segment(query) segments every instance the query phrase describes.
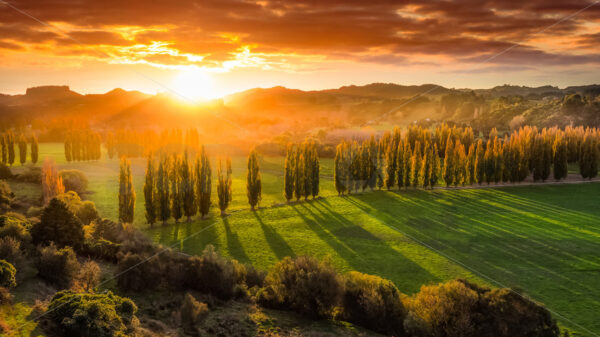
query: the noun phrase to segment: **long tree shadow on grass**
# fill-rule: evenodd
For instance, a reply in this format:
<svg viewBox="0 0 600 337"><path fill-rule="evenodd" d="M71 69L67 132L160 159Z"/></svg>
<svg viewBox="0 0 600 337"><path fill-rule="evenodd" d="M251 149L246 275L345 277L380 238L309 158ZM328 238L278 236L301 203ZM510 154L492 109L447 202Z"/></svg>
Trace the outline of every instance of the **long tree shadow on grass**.
<svg viewBox="0 0 600 337"><path fill-rule="evenodd" d="M278 233L270 226L264 223L264 222L258 213L261 211L254 211L253 214L256 219L260 225L264 233L266 240L270 247L277 257L280 260L287 256L294 257L296 256L292 249L282 236Z"/></svg>
<svg viewBox="0 0 600 337"><path fill-rule="evenodd" d="M148 231L153 240L157 241L165 246L191 254L201 254L207 244L211 244L218 249L218 234L215 229L216 224L214 219L209 220L196 220L190 223L185 222L169 223L161 227Z"/></svg>
<svg viewBox="0 0 600 337"><path fill-rule="evenodd" d="M440 281L438 278L393 248L385 241L334 210L325 199L321 199L307 203L292 206L304 223L324 242L328 245L355 270L370 274L375 274L393 281L405 292L411 293L417 291L421 285Z"/></svg>
<svg viewBox="0 0 600 337"><path fill-rule="evenodd" d="M240 241L237 233L232 232L227 218L223 218L223 223L225 231L227 243L227 248L230 255L234 258L243 263L251 263L250 259L247 255Z"/></svg>

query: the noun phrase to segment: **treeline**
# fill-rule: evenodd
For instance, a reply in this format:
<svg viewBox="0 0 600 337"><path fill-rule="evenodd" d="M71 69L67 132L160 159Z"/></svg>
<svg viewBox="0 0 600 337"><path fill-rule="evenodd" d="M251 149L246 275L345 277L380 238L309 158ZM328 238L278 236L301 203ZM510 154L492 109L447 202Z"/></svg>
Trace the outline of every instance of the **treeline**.
<svg viewBox="0 0 600 337"><path fill-rule="evenodd" d="M65 157L68 162L75 161L80 161L99 160L101 157L101 144L102 142L100 134L89 129L83 130L69 130L65 136L64 145L64 149Z"/></svg>
<svg viewBox="0 0 600 337"><path fill-rule="evenodd" d="M192 217L199 213L203 219L209 212L211 202L212 180L212 171L210 161L203 147L201 147L200 152L193 161L188 160L187 150L184 155L168 155L163 153L157 156L151 154L147 160L147 166L145 174L144 192L145 214L147 222L151 225L158 221L165 223L172 218L177 222L184 216L190 221ZM133 220L133 210L135 202L135 195L131 181L131 174L128 160L123 157L121 166L120 193L123 197L123 201L119 198L120 221L130 224ZM226 164L227 174L223 175L221 161L219 165L218 197L221 211L225 212L231 199L231 164L229 159Z"/></svg>
<svg viewBox="0 0 600 337"><path fill-rule="evenodd" d="M168 129L164 130L159 133L153 130L138 131L130 130L118 130L114 132L110 132L106 134L106 145L109 158L125 156L131 158L148 156L151 152L158 153L160 152L169 154L182 153L186 150L193 154L200 150L200 137L197 129L192 128L187 130L175 129Z"/></svg>
<svg viewBox="0 0 600 337"><path fill-rule="evenodd" d="M317 151L317 147L314 142L305 142L302 144L293 145L293 144L288 145L286 155L284 167L284 195L288 203L293 199L299 200L303 197L306 201L311 195L315 199L319 193L319 157Z"/></svg>
<svg viewBox="0 0 600 337"><path fill-rule="evenodd" d="M16 158L16 151L18 151L19 161L23 166L27 161L27 154L28 142L30 145L30 159L33 164L37 163L39 154L38 139L34 133L31 137L26 137L22 132L17 135L11 130L8 130L0 135L1 159L3 165L14 165ZM14 150L16 146L17 150Z"/></svg>
<svg viewBox="0 0 600 337"><path fill-rule="evenodd" d="M546 181L551 175L556 181L567 177L569 163L577 163L582 177L590 179L597 176L599 155L600 133L597 129L579 127L575 128L569 127L564 130L556 128L546 128L539 130L535 127L523 127L511 133L500 136L494 128L486 138L475 137L472 128L461 128L442 125L433 130L415 126L410 127L403 133L398 127L392 132L387 132L377 140L373 137L361 143L355 142L349 143L345 141L338 145L334 162L334 174L335 186L338 194L350 193L370 188L430 188L441 182L448 186L461 186L475 184L509 182L521 182L533 174L533 181Z"/></svg>

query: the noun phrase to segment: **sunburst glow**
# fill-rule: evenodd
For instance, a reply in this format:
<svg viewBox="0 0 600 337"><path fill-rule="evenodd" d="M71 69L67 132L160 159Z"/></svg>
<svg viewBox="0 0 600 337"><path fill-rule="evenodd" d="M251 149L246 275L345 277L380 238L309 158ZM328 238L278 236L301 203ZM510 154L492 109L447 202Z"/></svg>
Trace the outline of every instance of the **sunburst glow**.
<svg viewBox="0 0 600 337"><path fill-rule="evenodd" d="M214 82L211 76L205 72L197 68L192 68L190 69L182 70L173 80L172 90L179 96L189 100L198 101L217 98L218 96L214 89Z"/></svg>

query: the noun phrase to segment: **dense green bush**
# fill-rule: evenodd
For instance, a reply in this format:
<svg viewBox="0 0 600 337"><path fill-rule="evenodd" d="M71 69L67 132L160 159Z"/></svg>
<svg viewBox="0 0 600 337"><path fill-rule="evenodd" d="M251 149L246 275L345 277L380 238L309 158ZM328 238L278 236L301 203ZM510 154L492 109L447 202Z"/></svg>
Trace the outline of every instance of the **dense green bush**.
<svg viewBox="0 0 600 337"><path fill-rule="evenodd" d="M68 191L73 191L80 195L87 191L88 185L88 180L86 176L82 171L73 169L71 170L62 170L58 173L62 178L66 193Z"/></svg>
<svg viewBox="0 0 600 337"><path fill-rule="evenodd" d="M217 253L212 245L208 245L203 252L202 256L198 257L191 257L187 260L185 274L185 284L188 288L193 289L210 294L222 299L230 299L236 294L237 286L243 283L243 265L241 269L238 262L234 260L224 258Z"/></svg>
<svg viewBox="0 0 600 337"><path fill-rule="evenodd" d="M78 274L80 267L80 265L72 248L70 247L65 247L59 250L52 242L49 246L38 248L39 256L36 261L36 266L38 270L38 274L41 278L54 285L60 288L68 288L72 286Z"/></svg>
<svg viewBox="0 0 600 337"><path fill-rule="evenodd" d="M29 231L31 226L30 223L21 216L18 216L12 213L8 213L0 216L0 238L10 237L14 238L21 243L21 247L26 248L30 244L31 240L31 236Z"/></svg>
<svg viewBox="0 0 600 337"><path fill-rule="evenodd" d="M61 247L66 246L71 246L78 250L82 247L84 240L84 235L83 224L67 206L65 203L57 198L53 198L43 212L40 222L34 225L31 230L32 240L36 244L53 242Z"/></svg>
<svg viewBox="0 0 600 337"><path fill-rule="evenodd" d="M98 239L100 240L91 241L86 244L85 254L86 253L94 257L114 262L118 262L118 255L120 251L121 245L117 243L103 239Z"/></svg>
<svg viewBox="0 0 600 337"><path fill-rule="evenodd" d="M402 294L391 281L383 279L377 276L364 274L357 272L351 272L344 277L344 290L342 298L343 318L348 321L375 331L389 335L398 336L396 337L405 335L403 323L406 315L406 310L402 301Z"/></svg>
<svg viewBox="0 0 600 337"><path fill-rule="evenodd" d="M415 336L468 337L472 336L523 337L529 336L550 337L559 337L559 329L548 311L544 308L520 296L509 289L498 289L492 291L463 280L456 280L441 284L428 286L422 286L420 291L407 301L410 311L405 323L406 331Z"/></svg>
<svg viewBox="0 0 600 337"><path fill-rule="evenodd" d="M31 166L33 167L28 167L26 171L22 173L18 174L14 177L17 181L29 183L37 184L41 185L42 181L42 174L41 167Z"/></svg>
<svg viewBox="0 0 600 337"><path fill-rule="evenodd" d="M12 201L14 198L14 194L11 190L9 185L5 182L7 181L0 180L0 211L6 211L10 209Z"/></svg>
<svg viewBox="0 0 600 337"><path fill-rule="evenodd" d="M286 257L274 266L265 279L265 286L258 294L259 301L265 305L289 308L304 315L315 317L329 317L339 303L342 292L342 285L334 268L326 261L319 262L316 258L302 256L295 258Z"/></svg>
<svg viewBox="0 0 600 337"><path fill-rule="evenodd" d="M123 226L116 222L112 221L108 219L98 219L93 222L93 231L92 235L96 240L103 239L113 242L120 242L119 237L123 230Z"/></svg>
<svg viewBox="0 0 600 337"><path fill-rule="evenodd" d="M16 272L16 268L10 263L5 260L0 260L0 287L5 287L7 288L16 286L16 277L15 279Z"/></svg>
<svg viewBox="0 0 600 337"><path fill-rule="evenodd" d="M119 287L124 290L137 291L147 291L155 289L160 285L162 279L161 266L159 259L155 256L147 256L138 254L128 253L119 260L117 274L117 283Z"/></svg>
<svg viewBox="0 0 600 337"><path fill-rule="evenodd" d="M0 163L0 179L9 179L14 178L10 169L6 164Z"/></svg>
<svg viewBox="0 0 600 337"><path fill-rule="evenodd" d="M4 260L10 263L14 266L19 267L23 264L24 259L23 254L21 250L21 244L16 238L9 236L5 237L0 237L0 260Z"/></svg>
<svg viewBox="0 0 600 337"><path fill-rule="evenodd" d="M79 219L84 225L88 225L99 217L99 214L94 203L90 201L84 201L79 208L76 213L76 215Z"/></svg>
<svg viewBox="0 0 600 337"><path fill-rule="evenodd" d="M47 315L57 328L56 333L63 336L101 337L126 336L131 335L135 327L139 323L135 315L137 311L137 307L134 302L127 298L120 297L109 292L104 294L75 293L71 291L60 291L54 295L48 308Z"/></svg>
<svg viewBox="0 0 600 337"><path fill-rule="evenodd" d="M193 334L197 333L196 332L196 325L202 321L206 316L208 312L208 308L206 304L198 301L190 294L188 292L185 297L180 310L181 320L183 326L186 332Z"/></svg>

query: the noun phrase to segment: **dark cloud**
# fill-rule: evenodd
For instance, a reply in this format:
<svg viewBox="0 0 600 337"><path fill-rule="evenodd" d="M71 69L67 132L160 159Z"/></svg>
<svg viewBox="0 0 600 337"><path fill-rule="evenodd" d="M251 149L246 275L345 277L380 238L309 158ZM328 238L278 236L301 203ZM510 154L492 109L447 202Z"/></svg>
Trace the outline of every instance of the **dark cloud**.
<svg viewBox="0 0 600 337"><path fill-rule="evenodd" d="M65 23L77 28L68 34L86 46L123 46L162 41L182 53L204 55L207 62L221 62L232 58L244 46L249 45L256 50L284 53L338 55L362 61L392 64L418 54L447 56L465 62L477 62L503 50L517 42L525 46L494 59L493 63L530 62L545 62L550 65L563 65L572 62L597 63L599 57L593 56L549 53L526 46L529 39L561 18L574 13L589 4L583 1L511 0L417 1L385 0L275 0L258 2L238 0L126 1L60 0L37 1L31 0L11 1L15 6L46 22ZM39 44L53 42L59 45L69 45L73 42L55 33L44 30L43 26L18 12L4 8L0 13L0 37L20 43ZM576 45L588 53L598 37L583 31L585 20L600 21L600 4L544 32L535 38L549 38L553 36L572 37L581 35L582 42ZM111 30L119 26L137 26L150 29L139 33L130 41ZM188 62L186 58L159 56L171 62Z"/></svg>

